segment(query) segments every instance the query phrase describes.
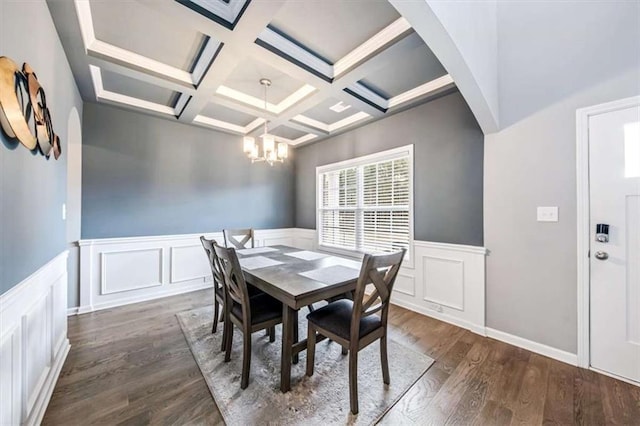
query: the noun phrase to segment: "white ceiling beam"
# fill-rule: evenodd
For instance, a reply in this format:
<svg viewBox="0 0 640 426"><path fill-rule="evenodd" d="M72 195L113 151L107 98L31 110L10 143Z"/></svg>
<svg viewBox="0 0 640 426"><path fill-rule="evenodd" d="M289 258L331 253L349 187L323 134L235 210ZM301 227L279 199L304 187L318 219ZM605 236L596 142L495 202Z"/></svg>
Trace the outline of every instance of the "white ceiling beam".
<svg viewBox="0 0 640 426"><path fill-rule="evenodd" d="M222 85L240 62L248 56L247 45L252 45L260 32L271 22L285 1L273 2L263 2L251 1L233 31L233 37L227 37L224 45L212 65L203 77L196 93L179 118L180 121L190 123L212 99L218 87Z"/></svg>
<svg viewBox="0 0 640 426"><path fill-rule="evenodd" d="M195 94L196 90L193 85L180 83L163 78L156 75L152 75L145 72L121 65L113 62L109 60L88 56L88 64L96 66L105 71L108 71L160 87L177 92L190 94L191 95Z"/></svg>

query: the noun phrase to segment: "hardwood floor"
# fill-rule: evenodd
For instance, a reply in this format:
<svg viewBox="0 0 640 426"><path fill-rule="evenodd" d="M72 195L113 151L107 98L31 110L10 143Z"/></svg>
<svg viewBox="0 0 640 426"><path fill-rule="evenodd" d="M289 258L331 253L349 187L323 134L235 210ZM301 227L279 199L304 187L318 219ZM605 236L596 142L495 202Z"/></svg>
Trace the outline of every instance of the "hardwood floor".
<svg viewBox="0 0 640 426"><path fill-rule="evenodd" d="M592 425L609 424L640 425L640 388L590 371L577 368L415 313L392 305L389 322L391 338L435 358L436 362L382 420L382 424L467 424L487 425L518 424ZM72 346L43 421L45 425L100 424L222 424L222 419L188 347L175 317L176 313L211 303L212 291L202 291L69 318L69 336Z"/></svg>

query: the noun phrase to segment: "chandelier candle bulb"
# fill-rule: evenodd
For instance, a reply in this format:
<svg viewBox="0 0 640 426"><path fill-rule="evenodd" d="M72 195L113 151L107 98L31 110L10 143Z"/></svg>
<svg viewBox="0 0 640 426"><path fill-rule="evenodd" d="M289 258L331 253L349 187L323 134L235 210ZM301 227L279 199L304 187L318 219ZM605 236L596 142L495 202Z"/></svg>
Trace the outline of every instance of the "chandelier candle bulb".
<svg viewBox="0 0 640 426"><path fill-rule="evenodd" d="M263 140L263 150L265 154L270 153L275 151L275 140L273 135L265 134L262 136Z"/></svg>
<svg viewBox="0 0 640 426"><path fill-rule="evenodd" d="M244 137L243 149L244 153L249 154L254 150L255 143L255 139L252 137Z"/></svg>
<svg viewBox="0 0 640 426"><path fill-rule="evenodd" d="M288 156L288 147L287 143L281 142L279 143L278 144L277 153L277 157L281 159L286 159Z"/></svg>

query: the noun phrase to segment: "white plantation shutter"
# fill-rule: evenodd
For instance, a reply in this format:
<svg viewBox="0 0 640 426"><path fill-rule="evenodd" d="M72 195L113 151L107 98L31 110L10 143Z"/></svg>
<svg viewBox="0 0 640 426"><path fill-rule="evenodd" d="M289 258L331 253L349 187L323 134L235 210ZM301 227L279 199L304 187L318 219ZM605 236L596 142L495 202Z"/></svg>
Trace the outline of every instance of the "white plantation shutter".
<svg viewBox="0 0 640 426"><path fill-rule="evenodd" d="M373 253L394 251L404 247L408 249L411 238L412 178L412 161L409 148L399 151L395 149L390 155L386 153L352 161L355 165L344 164L342 168L334 168L318 174L319 204L318 214L319 242L321 246L349 251Z"/></svg>
<svg viewBox="0 0 640 426"><path fill-rule="evenodd" d="M322 190L320 216L320 226L323 231L323 244L353 250L357 250L356 239L356 219L357 197L357 168L348 168L323 174L321 185Z"/></svg>

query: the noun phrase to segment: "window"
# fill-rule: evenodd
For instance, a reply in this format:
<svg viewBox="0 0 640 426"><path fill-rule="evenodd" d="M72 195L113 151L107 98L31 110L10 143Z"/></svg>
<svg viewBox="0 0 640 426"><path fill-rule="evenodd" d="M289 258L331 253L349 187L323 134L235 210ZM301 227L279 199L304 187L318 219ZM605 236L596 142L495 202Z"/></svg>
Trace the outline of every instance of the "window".
<svg viewBox="0 0 640 426"><path fill-rule="evenodd" d="M317 168L318 207L317 219L319 246L326 249L351 253L362 253L389 252L404 248L409 249L413 236L412 232L413 188L413 145Z"/></svg>

